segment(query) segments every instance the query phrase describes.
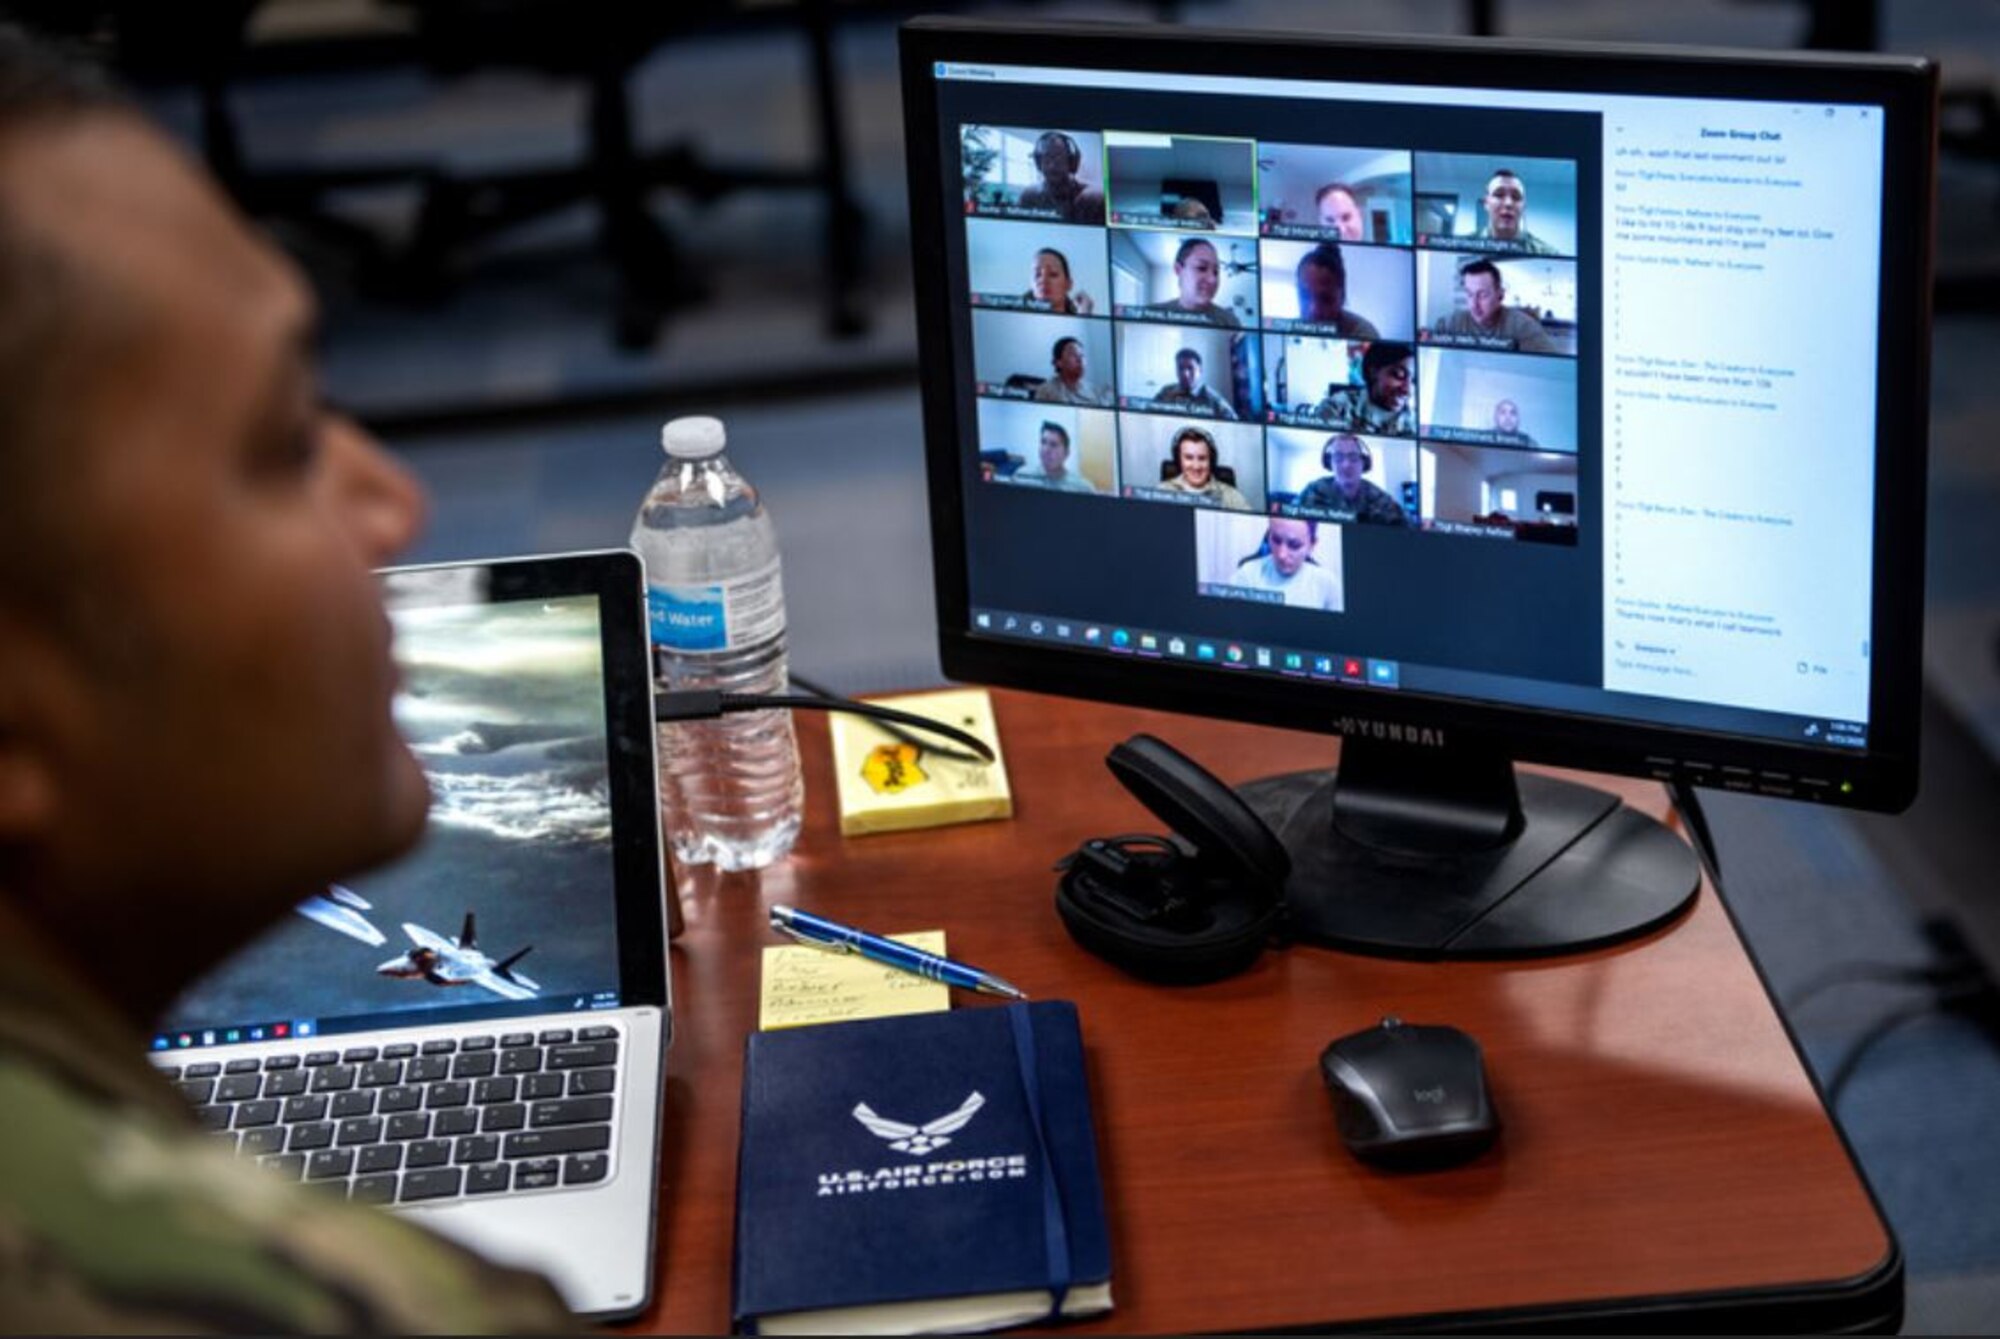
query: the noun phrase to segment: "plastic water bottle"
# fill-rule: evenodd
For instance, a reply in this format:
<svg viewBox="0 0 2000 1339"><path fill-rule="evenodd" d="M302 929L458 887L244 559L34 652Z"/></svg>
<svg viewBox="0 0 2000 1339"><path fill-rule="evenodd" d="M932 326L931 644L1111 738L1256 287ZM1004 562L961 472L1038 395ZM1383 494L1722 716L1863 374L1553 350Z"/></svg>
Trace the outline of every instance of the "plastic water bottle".
<svg viewBox="0 0 2000 1339"><path fill-rule="evenodd" d="M723 455L727 434L717 418L693 417L671 420L661 431L667 461L640 508L629 541L645 562L656 690L706 689L730 693L783 692L787 685L785 619L780 564L772 523L756 492ZM759 868L783 857L796 841L803 805L803 787L791 714L782 708L658 726L663 826L675 858L684 863L712 863L725 870Z"/></svg>

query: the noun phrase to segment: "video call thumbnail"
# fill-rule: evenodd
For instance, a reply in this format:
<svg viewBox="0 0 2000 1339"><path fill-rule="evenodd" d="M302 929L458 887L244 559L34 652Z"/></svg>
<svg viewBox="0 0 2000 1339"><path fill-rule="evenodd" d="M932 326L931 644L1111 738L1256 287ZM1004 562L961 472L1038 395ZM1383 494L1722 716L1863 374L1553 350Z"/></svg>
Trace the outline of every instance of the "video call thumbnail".
<svg viewBox="0 0 2000 1339"><path fill-rule="evenodd" d="M1413 347L1401 341L1360 342L1313 335L1265 334L1266 421L1286 425L1340 429L1373 436L1414 436L1416 432L1416 394Z"/></svg>
<svg viewBox="0 0 2000 1339"><path fill-rule="evenodd" d="M1329 241L1266 241L1261 245L1261 299L1265 328L1332 335L1357 340L1384 338L1410 340L1415 330L1409 250L1350 245Z"/></svg>
<svg viewBox="0 0 2000 1339"><path fill-rule="evenodd" d="M1413 441L1315 429L1275 428L1268 432L1266 445L1267 501L1272 512L1342 523L1415 526L1419 518L1417 447Z"/></svg>
<svg viewBox="0 0 2000 1339"><path fill-rule="evenodd" d="M1491 445L1575 454L1577 447L1576 364L1571 360L1424 347L1420 352L1418 380L1421 387L1420 433L1424 438L1477 445Z"/></svg>
<svg viewBox="0 0 2000 1339"><path fill-rule="evenodd" d="M1261 417L1261 348L1256 334L1209 328L1122 322L1117 325L1119 407L1227 420L1255 421Z"/></svg>
<svg viewBox="0 0 2000 1339"><path fill-rule="evenodd" d="M1105 197L1102 187L1102 137L1094 132L1046 128L1025 128L966 125L960 127L961 166L967 213L1097 226L1105 224Z"/></svg>
<svg viewBox="0 0 2000 1339"><path fill-rule="evenodd" d="M1422 446L1426 525L1434 531L1568 545L1577 543L1578 474L1575 457L1549 453L1426 442Z"/></svg>
<svg viewBox="0 0 2000 1339"><path fill-rule="evenodd" d="M1117 226L1209 232L1253 236L1257 233L1255 144L1252 140L1108 130L1104 135L1110 222Z"/></svg>
<svg viewBox="0 0 2000 1339"><path fill-rule="evenodd" d="M973 312L973 355L975 388L978 395L1064 404L1109 407L1114 404L1111 325L1105 322L1073 317L984 310Z"/></svg>
<svg viewBox="0 0 2000 1339"><path fill-rule="evenodd" d="M1576 164L1571 160L1428 153L1414 154L1413 202L1417 245L1428 248L1574 257L1577 253Z"/></svg>
<svg viewBox="0 0 2000 1339"><path fill-rule="evenodd" d="M1418 306L1421 314L1420 341L1440 346L1575 356L1577 343L1576 262L1533 257L1426 251L1418 253Z"/></svg>
<svg viewBox="0 0 2000 1339"><path fill-rule="evenodd" d="M1195 517L1196 591L1202 595L1338 613L1344 609L1344 580L1341 529L1306 518L1245 516L1222 513L1203 513Z"/></svg>
<svg viewBox="0 0 2000 1339"><path fill-rule="evenodd" d="M1116 494L1116 429L1113 414L1063 405L983 399L978 402L979 464L981 481L1030 486L1057 491L1111 496Z"/></svg>
<svg viewBox="0 0 2000 1339"><path fill-rule="evenodd" d="M1183 237L1174 234L1130 230L1110 232L1109 250L1116 316L1244 329L1258 324L1258 244L1252 239Z"/></svg>
<svg viewBox="0 0 2000 1339"><path fill-rule="evenodd" d="M1272 238L1408 245L1412 236L1411 197L1411 156L1408 151L1373 148L1344 148L1266 143L1259 146L1258 167L1262 233Z"/></svg>
<svg viewBox="0 0 2000 1339"><path fill-rule="evenodd" d="M1102 232L992 219L967 220L968 269L972 304L978 307L1043 311L1071 315L1109 315L1109 274Z"/></svg>
<svg viewBox="0 0 2000 1339"><path fill-rule="evenodd" d="M1119 490L1124 497L1245 511L1262 511L1265 507L1263 435L1259 426L1152 414L1122 413L1119 417Z"/></svg>

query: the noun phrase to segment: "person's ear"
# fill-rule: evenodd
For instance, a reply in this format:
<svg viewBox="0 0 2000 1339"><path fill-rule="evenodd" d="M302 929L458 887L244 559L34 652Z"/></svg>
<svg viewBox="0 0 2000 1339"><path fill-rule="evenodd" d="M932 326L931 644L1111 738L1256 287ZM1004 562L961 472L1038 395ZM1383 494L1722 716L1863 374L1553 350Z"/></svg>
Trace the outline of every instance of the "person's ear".
<svg viewBox="0 0 2000 1339"><path fill-rule="evenodd" d="M0 727L0 846L46 828L55 812L54 789L51 775L40 756L19 732Z"/></svg>
<svg viewBox="0 0 2000 1339"><path fill-rule="evenodd" d="M0 609L0 846L18 841L50 826L58 806L56 776L46 724L51 703L47 693L55 667L45 639Z"/></svg>

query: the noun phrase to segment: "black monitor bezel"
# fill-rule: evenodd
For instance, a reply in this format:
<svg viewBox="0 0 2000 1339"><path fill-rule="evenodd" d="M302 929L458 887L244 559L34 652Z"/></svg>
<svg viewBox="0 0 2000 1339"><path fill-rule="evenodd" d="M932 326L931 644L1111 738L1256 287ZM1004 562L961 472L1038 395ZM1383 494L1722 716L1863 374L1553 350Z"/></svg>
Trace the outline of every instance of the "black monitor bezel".
<svg viewBox="0 0 2000 1339"><path fill-rule="evenodd" d="M1521 760L1633 775L1673 775L1701 784L1814 798L1854 808L1900 811L1916 796L1918 767L1937 89L1937 66L1924 58L1469 39L1321 35L1095 23L1011 23L927 17L903 25L900 46L934 570L942 669L952 678L1335 734L1345 718L1450 730L1456 743L1498 748ZM1867 748L1851 753L1769 739L1512 705L1230 674L1157 661L1139 675L1120 657L978 636L972 633L959 440L958 334L944 285L946 212L934 69L937 62L1340 81L1879 105L1885 114L1876 453L1870 707ZM1801 777L1832 782L1801 792Z"/></svg>

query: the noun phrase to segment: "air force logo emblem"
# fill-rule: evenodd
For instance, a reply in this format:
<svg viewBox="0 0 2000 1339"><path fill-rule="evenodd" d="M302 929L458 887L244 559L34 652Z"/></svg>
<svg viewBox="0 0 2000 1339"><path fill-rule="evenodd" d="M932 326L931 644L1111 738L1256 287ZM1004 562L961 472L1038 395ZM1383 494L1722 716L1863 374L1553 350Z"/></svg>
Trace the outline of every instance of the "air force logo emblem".
<svg viewBox="0 0 2000 1339"><path fill-rule="evenodd" d="M985 1099L981 1093L973 1091L955 1111L919 1126L886 1119L878 1115L865 1103L858 1103L851 1113L858 1122L878 1137L888 1142L890 1149L920 1158L952 1142L948 1136L963 1128L984 1105Z"/></svg>

